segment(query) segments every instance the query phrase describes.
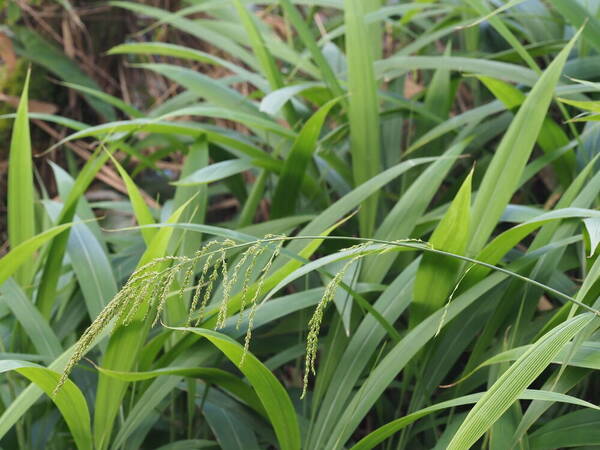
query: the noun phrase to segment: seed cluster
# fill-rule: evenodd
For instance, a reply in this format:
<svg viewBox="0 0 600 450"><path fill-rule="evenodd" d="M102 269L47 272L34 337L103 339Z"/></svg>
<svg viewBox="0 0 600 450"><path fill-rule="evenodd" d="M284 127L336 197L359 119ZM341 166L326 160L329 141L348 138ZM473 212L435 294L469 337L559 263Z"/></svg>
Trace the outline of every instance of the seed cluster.
<svg viewBox="0 0 600 450"><path fill-rule="evenodd" d="M228 239L223 241L210 241L192 256L168 256L155 259L135 271L123 287L85 331L77 343L73 354L66 366L53 394L56 394L64 384L75 365L81 360L93 343L109 325L114 323L116 327L129 325L134 321L145 322L153 314L152 326L159 322L168 299L173 296L173 287L178 276L183 275L176 296L183 300L186 290L193 290L186 326L197 326L204 321L208 304L212 297L214 285L221 276L223 291L223 295L217 314L216 329L224 327L228 314L228 306L231 295L231 290L237 281L238 274L247 262L243 280L240 314L237 324L239 329L243 316L243 308L250 307L243 359L249 347L254 317L258 305L257 301L268 273L274 260L279 254L285 237L269 235L262 239L249 244L230 273L227 263L228 252L244 246ZM257 258L268 249L271 251L271 256L260 272L255 288L251 288ZM192 286L197 270L200 266L197 285Z"/></svg>
<svg viewBox="0 0 600 450"><path fill-rule="evenodd" d="M192 256L168 256L155 259L135 271L123 287L86 330L77 343L73 355L68 362L54 391L55 395L64 384L73 368L107 327L114 323L115 327L126 326L134 321L144 323L153 315L152 326L156 325L162 316L167 300L174 295L183 301L187 290L192 292L186 326L204 324L207 308L213 297L213 288L220 278L222 289L222 298L215 313L216 317L215 329L223 328L229 316L236 308L230 305L231 291L237 287L239 274L244 273L241 279L239 313L235 328L240 329L246 308L248 312L248 322L244 343L244 350L240 364L243 364L250 344L259 297L263 294L264 283L275 259L280 255L284 241L292 239L282 236L267 235L263 239L245 244L236 244L232 239L209 241ZM393 244L415 242L431 246L420 240L407 239L384 244L367 241L340 251L349 259L340 270L335 274L326 286L322 297L308 323L308 330L302 398L306 394L310 374L315 374L319 334L326 308L332 300L348 269L361 258L371 254L382 254L396 248ZM228 259L234 251L245 248L237 262L230 270ZM267 250L270 254L259 273L255 274L257 261ZM181 280L178 289L174 289L176 280Z"/></svg>

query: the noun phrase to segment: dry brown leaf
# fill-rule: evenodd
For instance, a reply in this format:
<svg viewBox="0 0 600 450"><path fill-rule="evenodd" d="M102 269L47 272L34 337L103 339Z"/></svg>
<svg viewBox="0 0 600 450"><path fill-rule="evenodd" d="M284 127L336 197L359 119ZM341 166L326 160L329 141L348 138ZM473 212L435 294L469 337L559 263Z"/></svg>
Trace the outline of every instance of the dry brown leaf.
<svg viewBox="0 0 600 450"><path fill-rule="evenodd" d="M11 39L4 33L0 32L0 57L3 61L6 66L7 70L9 76L15 70L17 62L16 54L15 54Z"/></svg>
<svg viewBox="0 0 600 450"><path fill-rule="evenodd" d="M541 296L538 302L537 310L542 311L547 311L552 310L554 309L554 305L550 302L546 296Z"/></svg>
<svg viewBox="0 0 600 450"><path fill-rule="evenodd" d="M410 99L424 90L424 87L413 80L412 76L406 76L404 84L404 98Z"/></svg>
<svg viewBox="0 0 600 450"><path fill-rule="evenodd" d="M53 114L58 111L58 106L52 103L34 100L30 100L28 103L28 111L34 113ZM20 97L7 95L0 93L0 101L8 104L17 109L20 99Z"/></svg>

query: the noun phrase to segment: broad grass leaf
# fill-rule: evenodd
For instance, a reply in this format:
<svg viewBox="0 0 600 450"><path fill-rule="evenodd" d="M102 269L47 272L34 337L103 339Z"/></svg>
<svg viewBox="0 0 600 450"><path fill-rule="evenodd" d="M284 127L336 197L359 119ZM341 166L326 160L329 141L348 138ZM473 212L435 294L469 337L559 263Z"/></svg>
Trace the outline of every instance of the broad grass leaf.
<svg viewBox="0 0 600 450"><path fill-rule="evenodd" d="M586 232L586 236L588 245L588 258L594 255L600 243L600 218L589 218L583 220Z"/></svg>
<svg viewBox="0 0 600 450"><path fill-rule="evenodd" d="M90 86L84 86L79 84L67 82L61 83L66 87L83 93L98 99L107 104L115 107L123 112L132 118L140 118L144 116L144 114L136 108L129 104L119 98L115 97Z"/></svg>
<svg viewBox="0 0 600 450"><path fill-rule="evenodd" d="M138 42L134 43L121 44L112 48L107 53L111 55L118 54L152 54L192 60L204 63L214 64L226 68L257 87L262 90L267 90L268 85L265 79L256 73L249 71L238 65L217 56L198 50L192 48L174 44L161 42Z"/></svg>
<svg viewBox="0 0 600 450"><path fill-rule="evenodd" d="M593 341L586 341L576 346L568 343L555 357L551 362L555 364L566 364L570 366L589 369L600 370L600 343ZM491 365L514 361L519 358L532 348L533 344L529 344L511 349L500 353L491 357L479 365L471 374L476 370Z"/></svg>
<svg viewBox="0 0 600 450"><path fill-rule="evenodd" d="M573 100L562 98L558 98L559 101L568 105L572 106L594 113L600 113L600 101L581 101Z"/></svg>
<svg viewBox="0 0 600 450"><path fill-rule="evenodd" d="M363 438L349 450L368 450L373 448L386 439L409 425L419 419L435 412L445 409L476 403L486 394L484 393L476 393L457 398L433 405L402 417L380 427ZM548 391L534 390L524 390L521 394L518 399L523 400L534 400L559 402L591 408L592 411L600 408L593 404L571 396Z"/></svg>
<svg viewBox="0 0 600 450"><path fill-rule="evenodd" d="M181 30L186 33L190 33L200 39L210 43L214 46L223 50L233 57L242 61L252 68L257 69L258 65L256 58L242 46L235 42L224 33L214 31L205 27L202 28L197 25L196 21L181 16L162 9L135 2L113 1L111 5L146 15L160 20L161 23L169 24Z"/></svg>
<svg viewBox="0 0 600 450"><path fill-rule="evenodd" d="M544 121L555 89L567 58L579 34L579 32L559 54L539 79L514 118L499 145L479 187L472 210L473 224L472 238L468 247L468 254L476 254L482 249L495 227L499 219L519 184L519 180L536 141Z"/></svg>
<svg viewBox="0 0 600 450"><path fill-rule="evenodd" d="M467 0L467 3L472 7L480 14L484 14L488 21L495 29L509 44L530 68L537 72L541 71L533 58L521 43L504 21L497 17L495 13L490 11L485 2L481 0ZM508 3L505 7L513 6L519 3L520 1Z"/></svg>
<svg viewBox="0 0 600 450"><path fill-rule="evenodd" d="M111 160L117 169L126 186L128 195L134 211L135 217L139 225L151 225L155 223L155 221L149 208L140 191L135 183L124 168L121 165L111 154L110 156ZM142 228L141 232L147 247L151 242L158 230L151 228Z"/></svg>
<svg viewBox="0 0 600 450"><path fill-rule="evenodd" d="M589 409L582 409L562 415L546 423L541 427L533 432L529 437L530 449L535 450L565 448L580 447L595 448L600 446L600 412Z"/></svg>
<svg viewBox="0 0 600 450"><path fill-rule="evenodd" d="M271 218L276 219L288 216L294 213L300 194L300 190L303 180L307 173L309 164L312 156L316 149L318 139L325 120L331 109L339 102L340 97L329 102L324 105L308 119L295 140L289 153L286 158L281 174L274 193L271 208Z"/></svg>
<svg viewBox="0 0 600 450"><path fill-rule="evenodd" d="M130 371L139 356L139 352L149 330L151 319L142 320L148 307L146 302L127 327L117 323L102 359L102 365L110 370ZM94 421L94 436L95 446L99 449L105 449L108 445L113 425L126 389L127 383L103 375L99 376ZM174 229L170 227L160 229L140 259L137 267L141 267L153 260L164 256ZM190 202L187 202L171 215L169 222L174 223L178 221L181 215ZM128 352L123 352L122 348L127 348Z"/></svg>
<svg viewBox="0 0 600 450"><path fill-rule="evenodd" d="M240 93L226 86L214 79L197 71L187 68L168 64L154 63L145 63L136 65L136 67L153 71L166 77L177 83L201 97L211 104L223 107L228 108L232 111L239 111L244 113L261 115L256 105L246 98Z"/></svg>
<svg viewBox="0 0 600 450"><path fill-rule="evenodd" d="M190 450L191 448L196 449L203 449L207 448L213 450L219 449L218 443L215 441L200 439L189 439L187 440L182 440L173 442L162 446L157 448L156 450Z"/></svg>
<svg viewBox="0 0 600 450"><path fill-rule="evenodd" d="M116 279L106 250L99 239L88 225L89 223L77 223L79 218L74 216L76 222L73 226L69 235L67 250L71 263L84 298L90 319L96 318L109 301L118 291ZM50 201L44 201L45 208L52 219L56 220L62 208L62 204Z"/></svg>
<svg viewBox="0 0 600 450"><path fill-rule="evenodd" d="M407 171L422 164L432 163L439 159L431 157L429 158L416 158L402 162L380 173L354 189L321 212L300 231L298 235L312 235L320 233L335 223L337 219L350 213L374 192L381 188ZM302 242L291 242L287 249L297 252L302 248Z"/></svg>
<svg viewBox="0 0 600 450"><path fill-rule="evenodd" d="M575 0L553 0L552 7L560 13L565 18L567 22L571 23L575 28L579 28L583 27L583 38L598 51L600 51L600 20L587 10L585 5Z"/></svg>
<svg viewBox="0 0 600 450"><path fill-rule="evenodd" d="M63 258L66 251L69 238L68 226L64 233L60 233L52 241L48 250L36 299L36 305L45 318L50 318L56 297L56 291L59 278L61 274ZM107 151L100 149L95 152L80 171L66 199L57 222L59 226L73 220L80 199L94 179L96 174L105 164L114 148L110 147Z"/></svg>
<svg viewBox="0 0 600 450"><path fill-rule="evenodd" d="M443 306L455 284L461 263L455 259L427 253L423 255L416 277L413 301L411 305L410 318L411 328L419 323L426 317ZM434 231L429 241L433 248L447 251L452 253L463 254L469 240L472 170L463 183L446 213Z"/></svg>
<svg viewBox="0 0 600 450"><path fill-rule="evenodd" d="M125 134L143 132L161 133L188 136L196 138L205 135L209 141L222 144L235 150L246 156L259 159L264 159L268 162L272 160L263 150L247 142L232 138L225 134L212 131L198 123L161 121L159 118L145 119L135 119L127 121L121 121L89 127L72 134L68 136L51 148L59 146L67 142L88 137L102 137L108 141L116 140Z"/></svg>
<svg viewBox="0 0 600 450"><path fill-rule="evenodd" d="M229 105L221 106L210 106L203 105L199 106L190 106L174 110L164 114L160 119L166 119L191 116L199 116L207 118L223 119L238 122L261 133L269 133L287 138L292 139L297 135L294 132L276 122L275 120L261 112L255 111L248 112L246 111L239 111L233 108Z"/></svg>
<svg viewBox="0 0 600 450"><path fill-rule="evenodd" d="M285 12L288 19L297 32L304 45L311 55L319 69L323 80L327 85L335 97L341 96L344 92L340 85L338 80L329 63L322 52L313 36L311 31L296 7L290 0L279 0L279 4Z"/></svg>
<svg viewBox="0 0 600 450"><path fill-rule="evenodd" d="M35 235L35 224L34 207L35 199L33 179L33 169L31 143L28 114L28 96L30 73L29 70L25 81L12 131L8 164L7 211L7 218L8 240L12 249ZM35 268L33 254L31 261L18 269L14 276L21 285L26 285L30 283Z"/></svg>
<svg viewBox="0 0 600 450"><path fill-rule="evenodd" d="M222 402L216 401L210 401L208 396L204 406L204 417L211 429L221 449L236 450L261 450L259 444L251 423L244 416L222 404Z"/></svg>
<svg viewBox="0 0 600 450"><path fill-rule="evenodd" d="M23 290L13 278L10 278L0 285L1 301L6 305L30 338L38 354L51 357L53 359L59 356L63 351L60 342L55 333L48 323L41 315L39 311L27 296Z"/></svg>
<svg viewBox="0 0 600 450"><path fill-rule="evenodd" d="M387 240L404 239L412 236L413 231L419 219L426 210L438 190L444 179L468 144L469 140L462 140L449 147L443 155L423 171L404 193L388 213L381 224L377 229L374 238ZM371 282L380 282L393 264L396 255L390 254L366 259L362 279Z"/></svg>
<svg viewBox="0 0 600 450"><path fill-rule="evenodd" d="M529 86L534 85L539 77L533 70L514 64L482 59L474 58L451 56L409 56L399 55L380 60L375 62L375 70L377 79L385 79L390 80L403 75L413 70L438 69L444 69L462 72L469 72L487 75L493 77L501 73L504 79Z"/></svg>
<svg viewBox="0 0 600 450"><path fill-rule="evenodd" d="M182 327L171 328L180 331L191 332L206 338L222 352L246 376L258 395L265 409L277 436L280 447L284 450L299 450L301 445L300 434L295 411L287 392L271 372L251 353L246 354L243 364L244 347L227 336L209 329Z"/></svg>
<svg viewBox="0 0 600 450"><path fill-rule="evenodd" d="M365 20L365 15L369 7L363 0L344 0L344 14L346 26L346 50L348 65L348 120L350 128L350 144L354 182L356 186L368 181L379 173L381 166L379 104L377 93L377 86L373 64L374 59L370 29ZM375 192L364 201L359 213L360 231L362 237L370 237L373 233L377 210L379 193Z"/></svg>
<svg viewBox="0 0 600 450"><path fill-rule="evenodd" d="M129 372L109 370L101 367L95 367L98 371L108 376L124 381L130 382L147 380L162 376L172 375L196 378L203 380L209 384L214 384L236 396L262 415L266 417L266 413L262 404L254 391L245 383L241 379L230 373L220 369L205 367L192 368L188 367L169 367L143 372Z"/></svg>
<svg viewBox="0 0 600 450"><path fill-rule="evenodd" d="M568 321L558 326L545 335L524 354L505 372L498 379L477 403L470 412L448 446L449 450L460 450L468 448L478 440L510 406L519 396L542 372L552 361L565 345L595 319L593 314L587 313L575 317Z"/></svg>
<svg viewBox="0 0 600 450"><path fill-rule="evenodd" d="M251 160L243 159L232 159L209 165L194 172L189 174L178 181L171 183L177 186L190 186L208 184L243 172L252 169L254 165Z"/></svg>
<svg viewBox="0 0 600 450"><path fill-rule="evenodd" d="M276 90L284 87L284 82L282 74L265 40L268 36L262 34L254 18L249 12L246 5L241 0L232 0L235 8L239 16L254 53L260 65L262 71L270 86L271 90ZM284 106L284 114L289 125L293 127L296 123L297 117L293 104L288 101Z"/></svg>
<svg viewBox="0 0 600 450"><path fill-rule="evenodd" d="M67 223L49 229L32 237L13 248L4 256L0 260L0 283L4 283L9 277L13 276L20 266L27 263L30 259L40 247L53 238L71 227L73 224Z"/></svg>
<svg viewBox="0 0 600 450"><path fill-rule="evenodd" d="M525 101L526 95L514 86L492 77L478 76L478 78L498 99L504 103L509 110L515 109ZM550 117L546 117L543 123L539 134L537 138L537 142L545 153L548 154L557 149L567 146L569 143L569 138L563 129ZM560 159L552 164L560 178L561 183L566 189L569 185L576 166L576 160L574 152L567 152L559 158Z"/></svg>
<svg viewBox="0 0 600 450"><path fill-rule="evenodd" d="M10 30L16 34L19 42L22 46L20 54L31 61L40 65L60 78L65 81L88 87L100 91L101 90L97 83L90 77L73 61L59 49L51 44L31 27L14 27ZM115 120L115 113L111 105L84 93L84 97L88 103L99 115L107 120Z"/></svg>
<svg viewBox="0 0 600 450"><path fill-rule="evenodd" d="M10 360L2 360L0 363L0 373L15 371L24 376L50 396L65 420L77 447L80 450L92 450L93 448L90 424L90 416L87 404L84 396L75 384L68 380L63 389L55 396L51 395L61 375L53 370L26 361Z"/></svg>

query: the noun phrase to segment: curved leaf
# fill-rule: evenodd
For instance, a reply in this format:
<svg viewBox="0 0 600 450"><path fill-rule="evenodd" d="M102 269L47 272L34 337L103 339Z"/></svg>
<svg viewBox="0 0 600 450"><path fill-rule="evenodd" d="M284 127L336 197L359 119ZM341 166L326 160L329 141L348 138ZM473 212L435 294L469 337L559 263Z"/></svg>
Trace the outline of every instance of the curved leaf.
<svg viewBox="0 0 600 450"><path fill-rule="evenodd" d="M264 407L276 433L280 446L284 450L299 450L301 446L300 433L294 408L286 390L269 370L251 353L247 353L243 361L244 347L226 335L208 329L185 327L168 327L174 330L190 332L206 338L220 350L248 379L254 388Z"/></svg>
<svg viewBox="0 0 600 450"><path fill-rule="evenodd" d="M43 390L46 394L50 396L62 415L69 428L78 449L83 450L93 450L90 423L90 416L87 404L83 395L76 385L69 380L61 391L52 397L53 391L59 380L61 375L54 371L30 362L15 360L2 360L0 363L0 373L11 371L15 371L24 376Z"/></svg>

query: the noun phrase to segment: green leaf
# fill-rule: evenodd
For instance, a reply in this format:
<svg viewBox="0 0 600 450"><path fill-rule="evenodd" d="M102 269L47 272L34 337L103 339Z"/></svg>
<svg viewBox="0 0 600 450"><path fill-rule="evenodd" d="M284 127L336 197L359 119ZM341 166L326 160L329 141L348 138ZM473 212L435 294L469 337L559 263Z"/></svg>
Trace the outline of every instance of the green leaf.
<svg viewBox="0 0 600 450"><path fill-rule="evenodd" d="M34 204L35 200L34 191L31 143L28 116L28 95L30 74L28 70L20 100L14 125L10 144L7 197L8 238L11 248L15 248L35 235L35 227ZM34 272L34 254L29 263L18 269L15 277L20 285L29 285Z"/></svg>
<svg viewBox="0 0 600 450"><path fill-rule="evenodd" d="M562 98L557 98L560 102L591 112L596 113L600 113L600 101L579 101Z"/></svg>
<svg viewBox="0 0 600 450"><path fill-rule="evenodd" d="M559 54L542 75L519 110L505 134L485 174L477 193L472 211L473 225L472 238L468 248L468 254L477 254L485 244L519 184L520 177L532 151L545 118L555 89L567 58L579 34L579 32Z"/></svg>
<svg viewBox="0 0 600 450"><path fill-rule="evenodd" d="M86 223L75 223L71 230L68 241L67 250L74 271L86 304L90 319L95 319L107 303L118 291L117 284L108 255L97 237ZM60 213L62 205L56 202L44 202L47 211L54 221ZM75 216L76 222L79 217Z"/></svg>
<svg viewBox="0 0 600 450"><path fill-rule="evenodd" d="M515 87L509 84L491 77L481 76L476 77L510 110L514 109L521 105L526 99L526 95ZM543 123L539 134L537 138L537 142L543 150L547 154L559 148L569 145L569 140L566 134L560 126L551 117L546 117ZM576 161L574 152L568 152L561 156L559 160L553 163L553 167L559 176L562 184L566 189L569 185L571 180L571 173L575 172Z"/></svg>
<svg viewBox="0 0 600 450"><path fill-rule="evenodd" d="M443 306L455 284L461 263L455 259L432 254L424 254L415 281L413 301L411 305L410 318L411 326L415 326L428 316ZM446 213L434 231L429 241L433 248L459 254L464 254L469 238L471 199L471 183L473 171L471 171L465 180Z"/></svg>
<svg viewBox="0 0 600 450"><path fill-rule="evenodd" d="M518 65L489 60L475 58L448 56L411 56L397 55L375 62L376 75L378 79L383 79L390 80L403 75L413 70L436 69L446 69L454 71L477 73L494 77L502 74L503 79L531 86L535 84L539 78L538 74L534 71Z"/></svg>
<svg viewBox="0 0 600 450"><path fill-rule="evenodd" d="M217 442L208 440L195 439L183 440L170 443L160 447L155 450L194 450L207 448L214 449L212 450L219 448Z"/></svg>
<svg viewBox="0 0 600 450"><path fill-rule="evenodd" d="M113 164L115 165L126 186L129 198L133 208L136 219L139 225L151 225L155 223L155 221L149 208L140 191L135 183L131 178L127 172L115 158L111 155L109 155ZM147 246L151 243L158 230L151 228L142 228L141 231L145 242Z"/></svg>
<svg viewBox="0 0 600 450"><path fill-rule="evenodd" d="M600 446L600 412L593 410L584 409L565 414L550 421L532 433L529 437L530 448L534 450L580 447L593 448Z"/></svg>
<svg viewBox="0 0 600 450"><path fill-rule="evenodd" d="M231 450L261 450L251 422L235 410L226 406L222 405L222 401L217 400L212 402L207 399L215 392L209 392L203 410L204 416L213 433L219 444L219 448Z"/></svg>
<svg viewBox="0 0 600 450"><path fill-rule="evenodd" d="M584 5L575 0L554 0L551 4L562 16L576 28L583 28L583 35L586 41L594 47L598 51L600 51L600 21L585 9Z"/></svg>
<svg viewBox="0 0 600 450"><path fill-rule="evenodd" d="M344 0L344 15L346 26L346 49L348 65L348 89L349 95L348 104L349 108L348 119L350 130L350 145L354 182L356 186L366 182L379 173L381 166L379 104L377 93L377 84L373 64L373 43L369 28L365 21L365 16L368 7L363 0ZM359 214L360 232L362 237L368 237L372 236L376 218L379 193L374 194L364 201Z"/></svg>
<svg viewBox="0 0 600 450"><path fill-rule="evenodd" d="M69 228L72 224L68 223L55 227L49 229L27 240L15 247L0 259L0 284L3 283L16 272L21 265L27 263L34 254L38 248L56 236Z"/></svg>
<svg viewBox="0 0 600 450"><path fill-rule="evenodd" d="M139 356L139 352L149 330L151 319L143 320L148 307L146 301L135 316L126 327L121 323L117 324L111 336L106 350L102 359L102 365L108 369L122 371L130 371ZM99 376L94 421L94 436L95 446L99 449L104 449L108 446L114 422L127 386L127 383L103 375ZM143 266L153 260L164 256L174 229L170 227L164 227L159 230L138 263L138 268ZM168 222L172 223L177 222L189 202L187 202L172 214ZM127 348L128 352L123 352L122 348Z"/></svg>
<svg viewBox="0 0 600 450"><path fill-rule="evenodd" d="M389 437L421 418L440 410L461 406L478 402L486 393L476 393L439 403L415 412L393 421L380 427L362 439L349 450L367 450L371 449ZM536 400L558 402L586 407L595 410L599 409L597 406L574 397L549 391L531 390L524 390L519 397L520 400Z"/></svg>
<svg viewBox="0 0 600 450"><path fill-rule="evenodd" d="M12 30L17 35L19 46L17 49L19 53L35 63L39 64L56 75L64 81L88 87L98 91L102 91L96 82L83 72L77 64L69 58L60 50L48 42L39 34L30 27L13 27ZM94 110L107 120L115 120L115 114L113 108L108 104L92 96L85 94L85 99Z"/></svg>
<svg viewBox="0 0 600 450"><path fill-rule="evenodd" d="M280 447L284 450L299 450L301 446L300 433L294 408L286 390L273 375L253 354L247 352L242 364L242 358L244 354L244 347L227 336L209 329L182 327L173 327L174 330L190 332L206 338L220 350L248 379L261 401L274 428Z"/></svg>
<svg viewBox="0 0 600 450"><path fill-rule="evenodd" d="M570 366L598 370L600 370L600 343L592 341L586 341L574 347L573 344L567 344L555 357L551 362L557 364L566 364ZM475 371L487 366L513 361L518 359L532 348L533 344L530 344L510 349L493 356L482 363L467 376L469 376Z"/></svg>
<svg viewBox="0 0 600 450"><path fill-rule="evenodd" d="M243 3L239 0L231 0L239 15L250 44L260 64L262 71L269 83L272 90L281 89L284 85L284 83L281 71L278 67L274 58L265 42L263 35L256 24L255 19L248 11ZM295 111L291 101L284 106L285 117L289 125L293 127L297 119Z"/></svg>
<svg viewBox="0 0 600 450"><path fill-rule="evenodd" d="M53 390L60 378L60 374L54 371L26 361L10 360L2 360L0 363L0 373L4 373L10 371L15 371L27 378L50 396L65 420L77 447L80 450L93 450L91 435L89 410L84 396L74 383L68 380L63 389L54 396L52 396Z"/></svg>
<svg viewBox="0 0 600 450"><path fill-rule="evenodd" d="M240 93L223 85L216 80L195 70L168 64L149 63L147 64L137 64L136 67L151 70L168 78L196 94L210 103L223 107L228 108L233 112L239 111L243 113L258 114L258 108L249 100Z"/></svg>
<svg viewBox="0 0 600 450"><path fill-rule="evenodd" d="M176 57L176 58L189 59L204 63L219 65L231 71L254 85L261 90L267 90L267 84L262 77L222 58L202 51L183 46L168 43L158 42L137 42L135 43L121 44L109 50L107 54L152 54Z"/></svg>
<svg viewBox="0 0 600 450"><path fill-rule="evenodd" d="M313 154L316 150L317 142L326 118L331 109L339 102L340 98L328 102L317 111L311 117L304 125L294 143L286 159L277 185L273 197L271 209L271 218L275 219L285 217L293 214L299 198L303 179L307 174L309 164Z"/></svg>
<svg viewBox="0 0 600 450"><path fill-rule="evenodd" d="M254 167L252 161L244 159L232 159L212 164L198 170L171 184L178 186L190 186L206 184L224 179L251 169Z"/></svg>
<svg viewBox="0 0 600 450"><path fill-rule="evenodd" d="M142 112L118 98L105 93L92 87L68 82L61 83L66 87L73 89L98 99L107 104L117 108L126 114L133 118L140 118L144 116Z"/></svg>
<svg viewBox="0 0 600 450"><path fill-rule="evenodd" d="M5 303L28 335L39 354L56 358L62 353L62 347L58 338L50 326L41 315L22 289L14 279L10 278L0 285L0 291L2 294L2 302Z"/></svg>
<svg viewBox="0 0 600 450"><path fill-rule="evenodd" d="M586 232L587 232L587 238L589 243L588 252L588 256L590 257L594 255L600 243L600 218L589 218L583 220Z"/></svg>
<svg viewBox="0 0 600 450"><path fill-rule="evenodd" d="M524 101L526 97L524 93L514 86L501 80L488 76L478 75L477 77L495 97L503 103L508 110L511 110L521 105Z"/></svg>
<svg viewBox="0 0 600 450"><path fill-rule="evenodd" d="M514 48L516 52L531 69L537 72L541 72L535 61L523 46L521 43L506 24L496 16L494 12L491 12L483 0L466 0L479 14L483 14L500 35ZM515 2L505 5L505 7L514 6Z"/></svg>
<svg viewBox="0 0 600 450"><path fill-rule="evenodd" d="M411 237L418 220L424 213L439 189L443 181L459 156L467 146L470 140L460 140L447 149L445 153L422 172L390 210L376 232L374 238L388 240L405 239ZM392 254L388 255L384 254L369 258L365 261L363 279L370 282L380 282L392 265L396 256ZM420 159L407 160L406 163L414 162Z"/></svg>
<svg viewBox="0 0 600 450"><path fill-rule="evenodd" d="M40 284L37 294L36 301L36 305L45 318L50 318L53 306L56 299L56 290L62 269L62 262L68 243L69 238L68 227L64 227L65 232L59 234L52 242L48 250ZM88 187L94 179L96 174L103 166L107 160L110 152L115 148L111 148L107 151L100 149L96 151L83 167L76 179L74 184L69 193L68 198L64 200L64 205L57 222L59 225L71 221L75 215L76 209L80 199Z"/></svg>
<svg viewBox="0 0 600 450"><path fill-rule="evenodd" d="M296 30L300 38L316 63L321 73L322 78L330 89L333 95L337 97L343 95L344 92L340 85L338 80L329 63L318 46L309 28L297 9L290 0L280 0L278 1L292 25Z"/></svg>
<svg viewBox="0 0 600 450"><path fill-rule="evenodd" d="M233 41L226 33L214 31L206 27L199 27L196 21L185 18L162 9L135 2L115 1L109 4L130 10L151 17L157 18L163 23L169 24L206 42L225 51L234 58L239 59L253 68L257 68L257 63L255 58L240 45Z"/></svg>
<svg viewBox="0 0 600 450"><path fill-rule="evenodd" d="M505 372L498 379L471 410L448 446L448 450L462 450L471 446L491 427L519 396L543 371L552 361L565 345L589 324L595 318L593 314L586 313L578 316L556 327L545 335L524 354Z"/></svg>
<svg viewBox="0 0 600 450"><path fill-rule="evenodd" d="M197 378L204 380L208 383L217 385L233 394L239 398L262 415L266 416L266 412L255 392L245 383L237 377L230 373L220 369L200 367L199 368L177 367L170 367L142 372L128 372L111 370L100 367L96 367L97 370L106 375L120 380L129 382L147 380L161 376L172 375Z"/></svg>

